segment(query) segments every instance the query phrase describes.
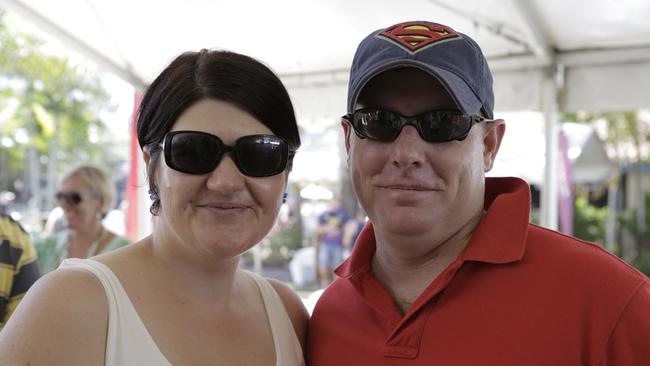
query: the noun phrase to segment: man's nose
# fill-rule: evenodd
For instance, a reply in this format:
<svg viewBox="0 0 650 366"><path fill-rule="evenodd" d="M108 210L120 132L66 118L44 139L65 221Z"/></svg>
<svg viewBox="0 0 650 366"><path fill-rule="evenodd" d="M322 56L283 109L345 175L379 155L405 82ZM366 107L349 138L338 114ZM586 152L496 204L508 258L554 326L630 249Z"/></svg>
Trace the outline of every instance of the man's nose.
<svg viewBox="0 0 650 366"><path fill-rule="evenodd" d="M391 156L392 164L400 167L419 166L424 162L425 156L425 145L427 142L423 140L414 126L406 125L402 129L396 139L391 145Z"/></svg>

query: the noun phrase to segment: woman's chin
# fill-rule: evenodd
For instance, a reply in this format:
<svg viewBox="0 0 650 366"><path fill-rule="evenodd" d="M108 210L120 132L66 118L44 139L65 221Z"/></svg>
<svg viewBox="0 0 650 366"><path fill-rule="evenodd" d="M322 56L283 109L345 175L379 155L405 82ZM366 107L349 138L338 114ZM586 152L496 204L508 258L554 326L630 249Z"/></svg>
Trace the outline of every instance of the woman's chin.
<svg viewBox="0 0 650 366"><path fill-rule="evenodd" d="M222 259L238 257L252 247L254 244L243 243L239 242L229 242L224 240L217 242L205 242L205 250L209 252L211 256L217 259Z"/></svg>

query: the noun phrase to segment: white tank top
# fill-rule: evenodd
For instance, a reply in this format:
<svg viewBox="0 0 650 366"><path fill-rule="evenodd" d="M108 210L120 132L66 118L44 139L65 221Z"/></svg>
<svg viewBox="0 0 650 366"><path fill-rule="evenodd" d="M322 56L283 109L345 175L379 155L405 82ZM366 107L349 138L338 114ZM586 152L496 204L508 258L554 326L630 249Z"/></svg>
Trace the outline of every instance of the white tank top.
<svg viewBox="0 0 650 366"><path fill-rule="evenodd" d="M167 366L172 365L160 351L143 324L120 282L113 272L106 265L91 259L83 259L71 258L63 261L60 267L71 267L82 268L94 274L100 281L106 292L108 304L108 324L105 363L106 366L154 365ZM262 295L274 342L276 358L276 365L289 366L296 365L300 366L304 365L302 350L289 317L281 300L269 282L260 276L250 271L243 271L255 281Z"/></svg>

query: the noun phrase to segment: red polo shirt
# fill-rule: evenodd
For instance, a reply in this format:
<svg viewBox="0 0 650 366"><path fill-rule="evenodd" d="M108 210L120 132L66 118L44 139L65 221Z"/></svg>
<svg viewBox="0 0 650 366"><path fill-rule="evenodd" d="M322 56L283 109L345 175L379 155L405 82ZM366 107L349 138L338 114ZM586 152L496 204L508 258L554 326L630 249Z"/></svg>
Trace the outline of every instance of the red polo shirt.
<svg viewBox="0 0 650 366"><path fill-rule="evenodd" d="M314 310L309 329L307 360L309 365L554 365L650 365L650 280L601 247L529 223L530 196L528 184L518 178L487 178L485 201L486 214L477 227L467 247L423 292L406 314L402 315L387 291L371 272L371 259L376 248L372 223L368 224L359 237L352 256L335 271L339 278L325 290Z"/></svg>

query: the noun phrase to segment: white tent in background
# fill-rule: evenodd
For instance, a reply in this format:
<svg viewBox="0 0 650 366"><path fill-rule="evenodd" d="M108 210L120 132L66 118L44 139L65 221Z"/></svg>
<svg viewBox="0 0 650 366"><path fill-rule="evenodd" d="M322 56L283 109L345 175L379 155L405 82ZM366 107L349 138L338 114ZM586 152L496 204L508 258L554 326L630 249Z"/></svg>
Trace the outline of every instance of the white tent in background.
<svg viewBox="0 0 650 366"><path fill-rule="evenodd" d="M543 170L539 168L544 164L545 153L544 155L545 138L541 135L544 129L544 122L541 115L529 116L517 114L519 119L506 118L507 124L507 133L492 171L487 174L491 176L513 175L523 178L530 184L540 187L544 182ZM574 184L596 187L603 187L619 174L617 165L608 157L604 142L599 137L592 124L584 123L571 123L565 122L560 124L560 128L567 138L568 156L571 163L572 179Z"/></svg>
<svg viewBox="0 0 650 366"><path fill-rule="evenodd" d="M610 180L616 177L619 173L619 169L616 164L609 159L604 143L599 137L592 124L566 123L562 123L562 129L567 137L568 141L568 155L572 163L573 169L573 182L577 184L593 186L606 186Z"/></svg>
<svg viewBox="0 0 650 366"><path fill-rule="evenodd" d="M481 45L494 73L497 111L535 110L543 112L545 117L545 172L543 180L542 225L557 228L557 179L558 111L588 111L627 110L650 107L650 2L643 0L460 0L452 2L433 0L384 1L380 0L285 0L201 1L195 0L139 1L117 0L0 0L0 6L26 19L138 89L143 89L162 68L179 52L209 47L224 48L251 55L267 62L286 82L300 118L339 117L344 110L348 69L357 44L369 31L402 21L418 19L435 20L467 33Z"/></svg>

